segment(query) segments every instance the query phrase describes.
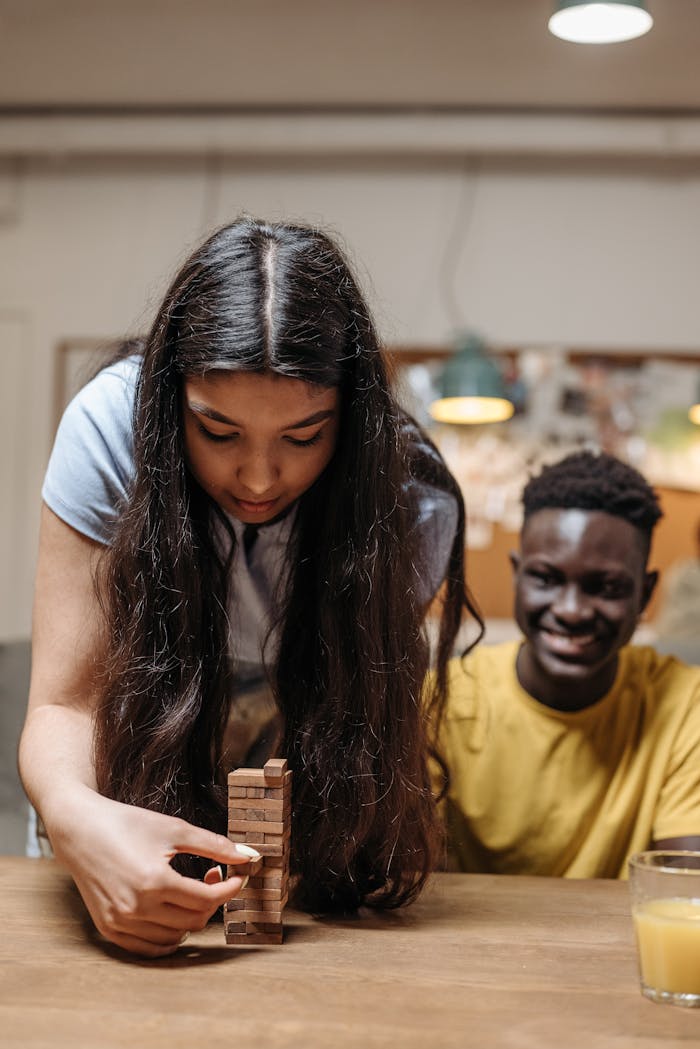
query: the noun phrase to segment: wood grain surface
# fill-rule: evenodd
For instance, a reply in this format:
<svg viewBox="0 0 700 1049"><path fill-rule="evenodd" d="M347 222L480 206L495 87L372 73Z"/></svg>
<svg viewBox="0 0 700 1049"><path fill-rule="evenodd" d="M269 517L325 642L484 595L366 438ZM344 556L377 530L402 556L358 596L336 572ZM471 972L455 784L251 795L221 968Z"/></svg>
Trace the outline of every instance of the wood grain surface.
<svg viewBox="0 0 700 1049"><path fill-rule="evenodd" d="M136 959L98 940L70 879L51 861L0 857L3 933L0 943L0 1045L9 1049L94 1047L100 1049L254 1046L263 1049L344 1049L348 1047L555 1049L700 1046L700 1012L651 1003L640 995L626 884L613 882L445 874L436 876L418 904L398 912L319 920L288 909L282 947L227 947L220 924L193 935L173 957L154 961Z"/></svg>

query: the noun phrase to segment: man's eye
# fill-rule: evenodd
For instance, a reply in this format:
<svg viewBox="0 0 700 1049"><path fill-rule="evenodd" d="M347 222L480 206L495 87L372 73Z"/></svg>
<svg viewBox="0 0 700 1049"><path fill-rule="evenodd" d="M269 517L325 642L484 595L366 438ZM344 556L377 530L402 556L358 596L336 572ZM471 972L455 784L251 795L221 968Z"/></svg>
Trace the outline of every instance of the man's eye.
<svg viewBox="0 0 700 1049"><path fill-rule="evenodd" d="M608 582L601 585L599 592L604 598L615 599L625 595L625 585L618 582Z"/></svg>
<svg viewBox="0 0 700 1049"><path fill-rule="evenodd" d="M543 586L548 586L554 584L554 578L551 573L540 571L531 571L530 574L536 583Z"/></svg>

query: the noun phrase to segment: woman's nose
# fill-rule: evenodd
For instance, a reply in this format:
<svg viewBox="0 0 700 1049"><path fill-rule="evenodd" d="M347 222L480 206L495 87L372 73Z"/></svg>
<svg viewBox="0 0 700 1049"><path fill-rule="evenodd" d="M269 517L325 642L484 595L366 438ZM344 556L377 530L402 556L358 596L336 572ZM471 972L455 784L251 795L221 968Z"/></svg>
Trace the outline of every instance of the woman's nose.
<svg viewBox="0 0 700 1049"><path fill-rule="evenodd" d="M279 471L273 459L265 454L251 454L240 464L237 472L240 483L252 494L259 496L268 493L274 486L279 475Z"/></svg>

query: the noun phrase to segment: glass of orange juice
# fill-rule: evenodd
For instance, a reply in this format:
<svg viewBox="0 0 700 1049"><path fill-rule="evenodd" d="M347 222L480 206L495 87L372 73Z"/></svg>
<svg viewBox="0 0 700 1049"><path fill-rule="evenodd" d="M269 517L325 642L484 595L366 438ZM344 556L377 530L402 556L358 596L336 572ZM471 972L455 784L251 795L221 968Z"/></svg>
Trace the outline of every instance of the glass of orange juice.
<svg viewBox="0 0 700 1049"><path fill-rule="evenodd" d="M700 1008L700 852L680 851L645 851L630 857L629 868L632 912L637 942L642 994L654 1001Z"/></svg>

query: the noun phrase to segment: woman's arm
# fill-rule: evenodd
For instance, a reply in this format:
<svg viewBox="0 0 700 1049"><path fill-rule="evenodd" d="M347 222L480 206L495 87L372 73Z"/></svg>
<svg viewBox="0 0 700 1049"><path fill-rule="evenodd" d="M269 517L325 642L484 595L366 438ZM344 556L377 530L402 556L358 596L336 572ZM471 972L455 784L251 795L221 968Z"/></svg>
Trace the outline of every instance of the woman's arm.
<svg viewBox="0 0 700 1049"><path fill-rule="evenodd" d="M19 767L26 792L42 818L57 858L69 869L98 930L111 941L131 951L153 956L172 953L188 931L202 928L217 908L241 888L240 877L223 884L213 870L203 883L178 875L169 864L176 852L194 853L224 864L243 863L252 858L226 838L165 815L114 802L98 795L92 758L94 713L97 699L97 669L101 643L101 613L93 585L101 547L72 529L43 505L34 608L31 685L27 717L20 742Z"/></svg>

